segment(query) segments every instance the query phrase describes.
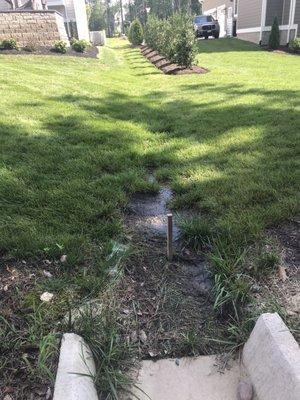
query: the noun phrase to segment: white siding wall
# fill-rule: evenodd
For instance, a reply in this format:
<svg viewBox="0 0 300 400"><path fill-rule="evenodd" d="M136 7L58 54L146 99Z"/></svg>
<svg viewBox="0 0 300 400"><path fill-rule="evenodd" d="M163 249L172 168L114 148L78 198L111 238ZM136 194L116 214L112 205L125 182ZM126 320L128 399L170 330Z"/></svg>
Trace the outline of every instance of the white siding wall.
<svg viewBox="0 0 300 400"><path fill-rule="evenodd" d="M75 2L82 1L80 0L65 0L66 10L67 16L70 21L74 21L76 20L74 4Z"/></svg>
<svg viewBox="0 0 300 400"><path fill-rule="evenodd" d="M77 30L79 39L84 39L88 41L90 40L89 37L89 32L87 15L86 8L85 0L73 0L75 15L77 26Z"/></svg>

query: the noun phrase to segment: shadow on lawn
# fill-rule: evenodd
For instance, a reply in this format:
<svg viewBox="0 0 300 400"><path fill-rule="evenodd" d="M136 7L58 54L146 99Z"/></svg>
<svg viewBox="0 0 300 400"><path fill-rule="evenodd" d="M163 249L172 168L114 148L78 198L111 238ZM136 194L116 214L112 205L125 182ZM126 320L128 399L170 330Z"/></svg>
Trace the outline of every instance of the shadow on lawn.
<svg viewBox="0 0 300 400"><path fill-rule="evenodd" d="M207 40L203 39L198 39L196 43L196 48L199 53L214 53L235 52L239 52L260 51L264 50L256 44L245 41L240 40L236 38L220 38L218 39L211 39Z"/></svg>
<svg viewBox="0 0 300 400"><path fill-rule="evenodd" d="M237 235L256 234L265 226L278 221L292 214L296 206L297 187L295 149L297 144L297 131L299 131L299 115L293 107L299 102L297 90L282 90L244 89L242 85L219 85L202 84L183 86L183 90L210 88L210 92L223 93L227 98L236 100L235 104L224 104L224 100L209 101L200 104L185 99L173 101L155 102L168 94L157 92L134 98L123 93L113 92L104 99L90 101L89 97L76 97L69 95L62 98L54 98L55 101L76 103L79 107L100 117L104 115L114 121L125 121L139 123L153 133L152 140L158 142L138 156L138 160L144 168L157 169L160 177L171 181L177 195L174 203L176 207L192 207L206 212L230 230L236 230ZM259 97L259 103L238 103L238 99L246 95L254 95ZM208 146L207 150L192 155L182 156L182 153L192 151L193 146ZM247 136L239 141L233 140L236 130L247 132ZM51 129L55 132L59 129L55 123ZM225 142L232 134L232 142Z"/></svg>
<svg viewBox="0 0 300 400"><path fill-rule="evenodd" d="M4 184L0 193L2 198L11 193L10 202L2 207L2 215L6 216L0 247L8 250L24 240L24 249L31 246L25 236L30 231L30 241L42 246L42 242L60 241L77 248L76 255L83 252L84 242L96 240L104 241L121 232L121 212L132 192L147 190L146 178L148 169L155 169L160 179L170 181L176 193L174 206L199 210L218 223L218 227L235 233L236 237L256 234L265 226L291 215L296 207L297 184L295 151L299 129L299 115L293 107L298 100L297 91L245 89L240 85L212 85L203 83L198 85L182 85L180 90L187 91L209 89L210 93L223 93L227 99L236 98L235 104L224 103L224 99L210 100L200 103L186 99L166 102L167 94L157 90L135 98L120 92L111 92L106 98L92 99L88 96L70 95L49 98L55 103L74 107L74 114L67 116L58 113L41 117L45 136L32 136L21 126L0 126L3 143L2 150L7 169L2 177ZM259 96L259 103L238 103L239 98L249 94ZM78 117L78 108L91 114L91 119ZM145 130L143 136L139 136L139 126ZM104 130L102 125L105 121L110 124ZM236 134L241 135L245 131L245 137L236 138ZM131 125L121 125L122 121Z"/></svg>

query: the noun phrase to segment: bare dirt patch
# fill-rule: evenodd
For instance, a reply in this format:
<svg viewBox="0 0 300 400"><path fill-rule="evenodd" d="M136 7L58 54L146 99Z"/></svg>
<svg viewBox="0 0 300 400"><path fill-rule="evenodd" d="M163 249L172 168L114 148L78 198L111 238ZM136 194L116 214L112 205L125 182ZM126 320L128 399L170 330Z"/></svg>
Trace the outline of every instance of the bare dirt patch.
<svg viewBox="0 0 300 400"><path fill-rule="evenodd" d="M43 324L46 330L49 328L47 320L42 320L41 311L37 305L36 309L34 304L38 304L39 300L39 293L37 293L37 285L47 278L43 272L54 274L58 265L47 260L36 262L5 260L1 260L0 273L0 307L1 311L0 326L1 334L0 353L0 398L15 399L51 399L52 385L49 378L39 376L34 372L38 362L40 352L38 332L44 328L36 326ZM53 370L57 360L53 359Z"/></svg>
<svg viewBox="0 0 300 400"><path fill-rule="evenodd" d="M278 269L259 282L253 295L262 307L270 302L275 301L289 326L296 340L300 343L300 249L299 245L300 241L300 218L296 217L285 222L279 226L269 229L266 233L273 243L271 246L280 254L280 263L279 268L284 269L285 273L280 273Z"/></svg>

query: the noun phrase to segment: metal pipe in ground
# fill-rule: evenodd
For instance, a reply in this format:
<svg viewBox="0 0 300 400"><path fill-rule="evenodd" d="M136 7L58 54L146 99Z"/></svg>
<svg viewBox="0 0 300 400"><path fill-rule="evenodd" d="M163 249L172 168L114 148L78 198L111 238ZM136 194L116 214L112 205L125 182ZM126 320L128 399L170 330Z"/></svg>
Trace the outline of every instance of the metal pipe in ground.
<svg viewBox="0 0 300 400"><path fill-rule="evenodd" d="M173 257L173 216L170 212L168 215L167 213L167 257L169 261L172 261Z"/></svg>

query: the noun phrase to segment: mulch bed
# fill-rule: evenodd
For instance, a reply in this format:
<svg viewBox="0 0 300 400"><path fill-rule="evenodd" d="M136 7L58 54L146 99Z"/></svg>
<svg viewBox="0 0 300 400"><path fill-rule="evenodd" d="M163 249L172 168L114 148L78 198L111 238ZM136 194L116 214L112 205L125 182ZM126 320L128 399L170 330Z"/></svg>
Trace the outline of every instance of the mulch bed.
<svg viewBox="0 0 300 400"><path fill-rule="evenodd" d="M97 47L94 46L88 47L84 53L77 52L72 49L73 48L68 48L67 52L64 54L55 52L52 47L41 47L37 48L33 51L27 51L23 48L19 50L6 50L0 49L0 56L1 54L8 55L32 55L30 54L37 55L50 55L63 57L64 56L80 57L87 58L97 58L98 56L99 51Z"/></svg>
<svg viewBox="0 0 300 400"><path fill-rule="evenodd" d="M160 54L156 51L152 49L145 45L140 47L140 48L143 55L152 63L165 74L177 75L190 74L201 74L206 73L209 71L203 67L197 66L193 66L190 68L186 68L177 64L173 63Z"/></svg>

